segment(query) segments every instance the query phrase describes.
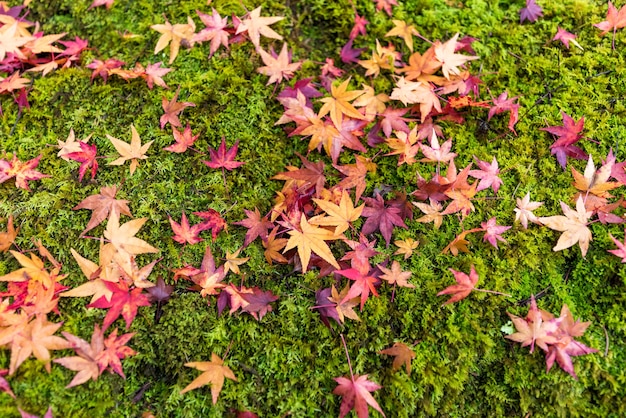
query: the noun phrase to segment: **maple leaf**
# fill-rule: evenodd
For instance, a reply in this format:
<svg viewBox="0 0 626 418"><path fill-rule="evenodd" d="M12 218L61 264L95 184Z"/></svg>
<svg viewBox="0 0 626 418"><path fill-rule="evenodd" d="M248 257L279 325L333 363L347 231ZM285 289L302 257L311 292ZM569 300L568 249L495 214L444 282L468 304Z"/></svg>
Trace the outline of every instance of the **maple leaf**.
<svg viewBox="0 0 626 418"><path fill-rule="evenodd" d="M81 141L77 141L81 151L65 153L64 157L81 163L79 170L79 182L81 182L85 174L90 167L91 169L91 179L94 179L98 168L98 164L96 160L97 156L97 149L95 145L90 145Z"/></svg>
<svg viewBox="0 0 626 418"><path fill-rule="evenodd" d="M350 77L338 86L332 85L331 88L331 97L323 98L319 100L324 103L318 114L319 119L329 113L332 121L337 129L341 130L343 118L343 115L357 119L366 119L352 104L348 103L354 100L366 92L359 90L347 91L350 80Z"/></svg>
<svg viewBox="0 0 626 418"><path fill-rule="evenodd" d="M182 217L180 225L170 217L168 217L172 229L175 234L172 238L175 241L181 244L189 243L191 245L201 242L203 239L198 236L202 229L200 224L195 225L191 227L188 222L185 212L183 210Z"/></svg>
<svg viewBox="0 0 626 418"><path fill-rule="evenodd" d="M469 175L480 180L480 181L476 189L477 192L491 187L496 194L499 188L503 183L501 179L497 176L500 172L496 158L495 156L490 164L485 161L480 160L474 157L480 170L470 170Z"/></svg>
<svg viewBox="0 0 626 418"><path fill-rule="evenodd" d="M406 21L400 20L392 20L394 28L389 31L384 35L385 37L394 36L398 36L402 38L408 47L411 52L413 52L413 36L419 36L419 33L413 25L407 25Z"/></svg>
<svg viewBox="0 0 626 418"><path fill-rule="evenodd" d="M357 156L355 164L351 164L340 166L333 163L333 167L345 176L336 186L337 187L346 190L355 187L355 201L358 202L366 188L365 176L371 171L375 171L376 165L373 163Z"/></svg>
<svg viewBox="0 0 626 418"><path fill-rule="evenodd" d="M266 75L270 77L267 83L267 85L274 83L279 84L283 79L288 80L294 76L294 71L298 70L302 63L300 62L291 63L291 53L288 52L286 43L284 43L280 53L277 55L268 53L259 47L259 53L265 65L256 69L257 71L262 74Z"/></svg>
<svg viewBox="0 0 626 418"><path fill-rule="evenodd" d="M9 375L12 375L27 358L33 355L39 360L44 362L47 372L50 373L50 355L49 350L57 350L69 348L70 344L65 339L53 335L64 323L51 323L42 315L38 315L36 318L29 322L27 326L20 331L12 340L10 344L11 352Z"/></svg>
<svg viewBox="0 0 626 418"><path fill-rule="evenodd" d="M342 400L339 418L343 418L354 408L358 418L368 418L368 404L384 416L385 416L380 406L370 393L382 388L383 387L373 382L368 380L368 374L364 375L353 375L349 378L344 377L334 378L338 385L333 391L333 394L341 396Z"/></svg>
<svg viewBox="0 0 626 418"><path fill-rule="evenodd" d="M286 245L289 239L283 238L275 238L279 227L275 227L267 237L262 242L264 249L265 247L264 255L268 263L272 266L272 261L275 261L279 263L287 263L288 261L279 251L283 249Z"/></svg>
<svg viewBox="0 0 626 418"><path fill-rule="evenodd" d="M265 37L280 40L284 38L268 26L284 19L284 17L260 17L261 7L258 7L247 14L247 18L243 19L237 28L235 34L240 34L246 31L255 48L259 49L260 43L260 36L262 35Z"/></svg>
<svg viewBox="0 0 626 418"><path fill-rule="evenodd" d="M463 188L455 189L457 188L448 189L445 193L452 201L441 214L444 215L460 212L463 219L476 209L470 200L476 195L476 185L475 183L469 188Z"/></svg>
<svg viewBox="0 0 626 418"><path fill-rule="evenodd" d="M115 282L119 280L119 275L111 276L107 274L108 270L83 257L72 248L71 253L79 266L83 274L87 277L88 281L77 287L60 294L63 297L79 297L92 296L91 304L103 296L110 301L113 292L106 287L105 282L110 281Z"/></svg>
<svg viewBox="0 0 626 418"><path fill-rule="evenodd" d="M609 233L609 236L616 245L617 245L618 249L616 250L606 250L610 253L622 258L621 262L626 264L626 244L619 241L615 238ZM626 232L625 230L625 234L626 236Z"/></svg>
<svg viewBox="0 0 626 418"><path fill-rule="evenodd" d="M156 285L146 279L151 273L154 266L161 260L159 259L154 261L139 269L134 256L130 256L130 262L121 264L118 261L117 265L122 278L130 285L132 284L137 288L148 288L153 287Z"/></svg>
<svg viewBox="0 0 626 418"><path fill-rule="evenodd" d="M354 21L354 25L349 34L349 39L354 40L360 34L364 36L366 35L366 25L370 23L363 17L358 15L358 13L355 13Z"/></svg>
<svg viewBox="0 0 626 418"><path fill-rule="evenodd" d="M231 271L236 274L240 274L239 266L245 263L249 260L249 257L245 257L237 258L242 248L240 248L233 253L227 251L225 257L226 261L224 264L224 275Z"/></svg>
<svg viewBox="0 0 626 418"><path fill-rule="evenodd" d="M348 292L344 297L343 302L347 301L360 295L361 298L360 303L360 310L362 311L365 303L369 297L370 292L377 297L379 296L376 290L375 284L376 284L380 281L375 277L366 272L364 274L362 271L353 268L335 271L335 273L339 274L351 280L355 281Z"/></svg>
<svg viewBox="0 0 626 418"><path fill-rule="evenodd" d="M504 91L506 92L501 93L497 98L493 99L493 105L490 109L488 113L488 121L495 115L508 111L510 112L509 120L508 125L508 129L515 133L514 125L516 124L519 119L519 109L520 105L518 103L514 103L518 98L518 96L508 99L508 92Z"/></svg>
<svg viewBox="0 0 626 418"><path fill-rule="evenodd" d="M73 387L84 383L90 379L96 381L100 374L100 371L96 360L98 356L104 348L103 338L103 334L98 325L96 323L90 343L67 332L62 333L78 356L58 358L53 361L71 370L78 372L66 387L67 388Z"/></svg>
<svg viewBox="0 0 626 418"><path fill-rule="evenodd" d="M416 356L414 352L410 347L405 344L401 342L395 342L392 347L380 351L377 353L393 356L395 357L392 366L392 370L399 370L402 365L404 365L408 375L410 376L411 372L411 362Z"/></svg>
<svg viewBox="0 0 626 418"><path fill-rule="evenodd" d="M222 230L227 230L227 226L226 222L222 217L219 212L210 208L206 211L192 213L202 218L203 222L198 225L202 231L211 230L211 234L214 242L218 235Z"/></svg>
<svg viewBox="0 0 626 418"><path fill-rule="evenodd" d="M515 221L520 221L526 230L527 229L529 221L535 223L539 223L538 218L531 212L543 205L543 202L531 202L529 191L522 199L517 198L516 201L517 207L513 210L516 214Z"/></svg>
<svg viewBox="0 0 626 418"><path fill-rule="evenodd" d="M324 289L316 294L316 300L319 306L319 311L322 316L322 320L328 317L335 319L339 323L343 324L347 318L357 321L361 321L353 308L359 304L359 300L358 296L350 299L345 299L349 291L349 286L346 286L339 294L334 285L329 289ZM333 304L328 307L327 303L329 301Z"/></svg>
<svg viewBox="0 0 626 418"><path fill-rule="evenodd" d="M521 343L523 347L530 345L530 352L534 352L535 343L546 352L549 344L553 344L559 339L551 333L555 329L554 325L547 322L554 318L552 314L538 308L533 294L531 296L530 308L528 312L526 318L521 318L507 312L516 329L516 332L505 337L506 338Z"/></svg>
<svg viewBox="0 0 626 418"><path fill-rule="evenodd" d="M557 27L557 31L556 35L551 39L554 41L561 41L565 45L568 50L569 48L569 42L572 42L575 46L581 50L584 50L580 45L575 39L578 36L572 33L571 33L560 27Z"/></svg>
<svg viewBox="0 0 626 418"><path fill-rule="evenodd" d="M173 291L174 291L174 286L170 285L167 285L161 276L159 276L156 285L147 289L148 294L147 296L150 303L156 303L156 308L154 320L157 325L162 315L162 309L163 305L167 304Z"/></svg>
<svg viewBox="0 0 626 418"><path fill-rule="evenodd" d="M244 162L235 161L236 156L238 149L239 140L237 140L233 146L227 150L226 149L225 137L223 135L221 143L217 151L211 148L209 148L211 159L210 161L201 161L207 166L214 169L221 168L231 171L234 169L246 163Z"/></svg>
<svg viewBox="0 0 626 418"><path fill-rule="evenodd" d="M105 282L105 286L113 293L109 301L105 296L86 306L90 308L98 308L109 309L103 321L103 330L105 330L121 315L124 319L126 323L126 330L130 327L136 315L139 306L150 306L150 303L145 294L142 294L143 288L138 288L130 289L126 281L120 281L119 283Z"/></svg>
<svg viewBox="0 0 626 418"><path fill-rule="evenodd" d="M18 407L18 411L20 412L21 418L40 418L39 416L25 412L25 411ZM53 418L52 408L53 407L49 406L46 412L41 418Z"/></svg>
<svg viewBox="0 0 626 418"><path fill-rule="evenodd" d="M361 231L365 235L369 235L379 229L388 246L390 242L394 226L398 226L407 229L408 228L400 216L400 209L395 207L386 207L384 199L377 193L375 198L364 198L366 205L362 212L362 216L368 218L363 225Z"/></svg>
<svg viewBox="0 0 626 418"><path fill-rule="evenodd" d="M425 145L422 143L419 144L423 154L426 158L422 161L427 162L450 163L458 154L450 152L452 145L452 140L451 138L446 141L441 145L440 145L436 134L433 132L430 142L430 146Z"/></svg>
<svg viewBox="0 0 626 418"><path fill-rule="evenodd" d="M166 97L162 97L162 106L165 113L160 118L160 128L163 129L168 122L174 127L180 127L181 123L178 116L186 107L195 107L196 105L190 102L177 102L178 97L180 90L180 85L176 92L169 102Z"/></svg>
<svg viewBox="0 0 626 418"><path fill-rule="evenodd" d="M66 141L57 140L59 149L57 156L67 161L71 160L66 155L75 152L81 152L80 142L87 143L92 136L92 134L80 141L76 141L74 132L73 128L71 128Z"/></svg>
<svg viewBox="0 0 626 418"><path fill-rule="evenodd" d="M461 71L457 68L463 65L468 61L480 58L476 56L468 56L455 53L459 33L456 33L451 39L442 44L437 44L434 49L435 57L442 65L441 67L444 77L449 80L450 78L450 74L459 75Z"/></svg>
<svg viewBox="0 0 626 418"><path fill-rule="evenodd" d="M526 4L524 8L520 9L520 23L523 23L526 19L530 22L535 22L538 18L543 16L543 11L541 7L533 0L526 0Z"/></svg>
<svg viewBox="0 0 626 418"><path fill-rule="evenodd" d="M6 252L13 244L17 235L19 231L19 228L15 229L13 223L13 216L9 215L7 222L7 232L0 232L0 252Z"/></svg>
<svg viewBox="0 0 626 418"><path fill-rule="evenodd" d="M376 93L373 87L363 84L364 95L362 95L353 102L353 106L365 109L365 116L371 120L377 115L381 114L385 111L386 107L385 103L390 100L389 96L383 93L376 94Z"/></svg>
<svg viewBox="0 0 626 418"><path fill-rule="evenodd" d="M434 224L434 228L438 230L442 223L444 215L441 214L443 207L441 203L431 200L429 205L419 202L412 202L413 205L420 209L425 215L415 220L424 223L433 222Z"/></svg>
<svg viewBox="0 0 626 418"><path fill-rule="evenodd" d="M12 54L21 59L26 59L26 57L19 48L36 38L29 36L22 36L19 32L18 23L16 20L12 25L4 24L0 33L0 61L4 61L7 55L8 54Z"/></svg>
<svg viewBox="0 0 626 418"><path fill-rule="evenodd" d="M618 12L616 7L609 0L608 5L607 15L605 21L592 25L603 31L600 35L602 36L612 30L613 31L612 48L615 49L615 34L616 30L621 28L626 27L626 5L621 7Z"/></svg>
<svg viewBox="0 0 626 418"><path fill-rule="evenodd" d="M22 268L7 274L0 277L0 281L13 282L23 282L31 280L33 281L40 282L45 288L49 289L54 286L54 284L58 277L56 275L58 271L50 273L46 269L42 260L33 253L31 253L29 259L27 256L16 251L11 250L10 253L15 257L22 267Z"/></svg>
<svg viewBox="0 0 626 418"><path fill-rule="evenodd" d="M551 229L563 232L556 245L552 251L559 251L570 247L578 243L583 257L585 257L592 237L591 230L587 227L587 223L592 213L586 210L582 196L579 196L576 205L576 210L571 209L566 203L560 202L561 207L565 216L540 217L539 222Z"/></svg>
<svg viewBox="0 0 626 418"><path fill-rule="evenodd" d="M271 179L284 180L289 180L291 179L301 181L307 185L314 186L318 195L324 187L326 180L324 173L324 165L323 161L312 162L307 160L304 156L297 154L301 160L303 166L302 168L280 173L272 177Z"/></svg>
<svg viewBox="0 0 626 418"><path fill-rule="evenodd" d="M28 181L38 180L44 178L50 177L52 176L43 174L35 170L42 156L41 154L37 157L26 162L20 162L15 154L10 162L0 158L0 184L11 178L15 178L16 187L30 191Z"/></svg>
<svg viewBox="0 0 626 418"><path fill-rule="evenodd" d="M442 250L442 254L446 254L449 252L451 252L453 256L457 256L460 251L465 253L469 253L468 245L470 242L464 238L471 233L480 231L480 228L475 228L473 229L463 231L458 235Z"/></svg>
<svg viewBox="0 0 626 418"><path fill-rule="evenodd" d="M249 313L259 322L267 313L272 311L271 302L278 300L278 296L274 295L271 291L264 291L254 286L249 293L244 293L242 296L246 303L245 306L242 306L242 311Z"/></svg>
<svg viewBox="0 0 626 418"><path fill-rule="evenodd" d="M311 252L313 252L332 265L339 270L339 265L325 241L334 240L343 238L343 236L339 236L325 229L313 226L307 221L306 217L302 216L300 222L300 230L295 229L288 231L290 237L282 254L293 248L297 247L298 253L302 266L302 273L306 272L311 256Z"/></svg>
<svg viewBox="0 0 626 418"><path fill-rule="evenodd" d="M162 34L161 35L154 50L154 54L156 54L165 48L169 43L170 47L170 54L169 65L173 62L177 56L182 42L184 41L192 45L193 45L193 37L195 30L195 24L191 18L187 17L188 24L179 24L171 25L167 19L165 24L160 24L152 25L150 28Z"/></svg>
<svg viewBox="0 0 626 418"><path fill-rule="evenodd" d="M350 38L347 43L343 46L340 52L340 57L343 62L347 64L352 63L358 63L358 58L362 52L366 50L366 48L352 48L354 40Z"/></svg>
<svg viewBox="0 0 626 418"><path fill-rule="evenodd" d="M134 255L145 253L157 253L159 250L150 245L145 241L134 236L148 219L142 218L132 220L120 226L119 221L119 215L116 211L112 211L108 221L106 230L104 232L104 237L110 241L104 247L112 247L119 252L123 254Z"/></svg>
<svg viewBox="0 0 626 418"><path fill-rule="evenodd" d="M10 396L15 399L16 397L12 390L11 389L9 382L3 377L8 374L8 369L2 369L4 370L0 370L0 392L2 392L6 393Z"/></svg>
<svg viewBox="0 0 626 418"><path fill-rule="evenodd" d="M103 79L106 85L108 76L112 70L122 67L125 63L122 61L115 59L108 59L104 61L95 59L86 67L93 70L93 71L89 80L93 81L95 77L99 76Z"/></svg>
<svg viewBox="0 0 626 418"><path fill-rule="evenodd" d="M120 360L138 353L126 345L131 338L136 334L134 333L128 333L123 335L117 336L117 328L115 328L104 341L104 350L95 358L100 372L101 373L108 368L122 377L125 378ZM97 324L94 332L95 333L97 329Z"/></svg>
<svg viewBox="0 0 626 418"><path fill-rule="evenodd" d="M228 49L229 35L228 31L224 30L227 26L228 17L222 19L218 12L212 7L212 15L209 15L196 10L196 12L205 26L206 27L192 37L194 42L200 42L211 41L209 58L211 58L218 48L222 45Z"/></svg>
<svg viewBox="0 0 626 418"><path fill-rule="evenodd" d="M555 333L559 339L555 343L548 347L546 358L547 372L553 366L555 359L561 368L577 380L571 357L599 352L573 339L573 337L582 336L591 322L584 322L574 321L573 317L566 303L562 308L560 318L553 320L558 323L558 328Z"/></svg>
<svg viewBox="0 0 626 418"><path fill-rule="evenodd" d="M550 147L551 153L556 155L557 160L563 169L565 169L567 156L577 159L587 159L588 155L581 149L573 144L580 140L582 137L581 133L584 127L584 116L576 122L568 115L561 110L563 126L551 126L544 128L539 128L559 137Z"/></svg>
<svg viewBox="0 0 626 418"><path fill-rule="evenodd" d="M150 64L146 67L144 72L142 76L146 81L149 89L152 90L154 84L167 89L168 87L162 78L165 75L173 70L170 68L161 68L162 61L154 64Z"/></svg>
<svg viewBox="0 0 626 418"><path fill-rule="evenodd" d="M226 274L224 270L224 266L216 267L214 258L211 251L210 246L207 246L202 260L200 269L195 271L191 277L191 279L195 284L201 288L200 293L202 297L209 295L216 295L220 289L224 288L225 286L222 282Z"/></svg>
<svg viewBox="0 0 626 418"><path fill-rule="evenodd" d="M405 260L412 256L413 252L419 245L419 241L414 240L411 238L406 238L408 239L394 241L394 243L398 248L394 254L395 255L404 255Z"/></svg>
<svg viewBox="0 0 626 418"><path fill-rule="evenodd" d="M417 135L417 127L415 127L408 133L401 131L396 131L396 138L392 137L385 139L385 142L393 151L384 155L399 155L398 162L398 166L399 166L405 163L410 165L416 162L415 157L420 149L420 143L417 143L418 140Z"/></svg>
<svg viewBox="0 0 626 418"><path fill-rule="evenodd" d="M111 8L115 0L94 0L90 6L89 5L88 10L97 7L105 5L103 6L105 6L107 10Z"/></svg>
<svg viewBox="0 0 626 418"><path fill-rule="evenodd" d="M339 235L346 231L350 226L350 224L360 218L364 205L359 206L355 208L347 191L342 192L341 200L339 205L329 201L321 199L312 199L328 216L317 216L309 219L309 223L313 225L330 226L336 226L334 234Z"/></svg>
<svg viewBox="0 0 626 418"><path fill-rule="evenodd" d="M443 304L445 305L450 304L461 300L467 297L475 287L479 278L473 264L470 269L470 275L453 269L449 269L455 277L457 284L448 287L436 295L438 296L452 294L452 297Z"/></svg>
<svg viewBox="0 0 626 418"><path fill-rule="evenodd" d="M400 100L404 105L420 103L420 108L421 122L424 122L427 118L434 107L439 112L441 112L441 106L439 98L434 92L432 86L428 83L407 81L404 77L400 77L396 83L396 86L389 97L393 100Z"/></svg>
<svg viewBox="0 0 626 418"><path fill-rule="evenodd" d="M195 143L195 141L199 138L200 134L193 136L191 129L188 123L183 132L173 128L173 135L175 143L167 147L163 148L164 150L176 153L182 153L184 152Z"/></svg>
<svg viewBox="0 0 626 418"><path fill-rule="evenodd" d="M120 155L121 156L107 165L123 165L126 161L131 160L130 169L130 174L132 175L138 166L138 160L148 158L145 154L154 141L150 141L142 145L141 140L133 124L131 124L131 140L130 144L113 137L107 134L107 137Z"/></svg>
<svg viewBox="0 0 626 418"><path fill-rule="evenodd" d="M358 63L367 70L365 74L367 76L372 76L375 78L379 76L381 69L394 70L397 54L394 47L390 45L384 48L377 39L376 42L376 48L372 50L372 55L371 59L365 60L359 60Z"/></svg>
<svg viewBox="0 0 626 418"><path fill-rule="evenodd" d="M608 180L611 175L615 161L615 157L610 154L606 162L596 171L592 156L590 154L583 176L575 168L571 168L574 179L574 187L580 191L590 193L596 196L604 198L609 198L613 197L607 192L623 185L619 182L609 182Z"/></svg>
<svg viewBox="0 0 626 418"><path fill-rule="evenodd" d="M485 233L482 240L488 242L497 249L497 241L500 241L506 243L505 239L501 237L502 233L511 228L511 226L501 226L497 225L496 217L493 217L486 222L482 222L481 225L482 230L486 232Z"/></svg>
<svg viewBox="0 0 626 418"><path fill-rule="evenodd" d="M204 372L182 390L179 392L182 394L210 383L213 404L216 404L224 383L224 379L228 378L237 382L237 379L232 370L224 364L223 360L214 353L212 353L211 361L199 362L193 362L185 363L185 366L194 368Z"/></svg>
<svg viewBox="0 0 626 418"><path fill-rule="evenodd" d="M378 267L383 274L379 278L386 281L391 285L410 288L415 288L415 286L407 281L411 276L411 271L402 271L399 261L394 260L392 263L391 270L379 264Z"/></svg>
<svg viewBox="0 0 626 418"><path fill-rule="evenodd" d="M74 210L83 209L93 210L92 215L85 230L81 231L81 236L98 225L111 214L115 212L119 215L123 214L132 217L132 215L128 206L129 200L114 199L117 192L117 186L113 186L105 186L101 188L99 194L89 196L72 209Z"/></svg>
<svg viewBox="0 0 626 418"><path fill-rule="evenodd" d="M268 230L272 228L273 224L268 220L267 216L261 217L259 210L255 207L254 211L244 209L247 218L233 224L243 226L248 229L245 238L243 247L246 247L259 236L264 241L268 239Z"/></svg>
<svg viewBox="0 0 626 418"><path fill-rule="evenodd" d="M398 5L397 0L374 0L376 3L376 10L379 11L384 10L390 17L392 14L392 6L394 6Z"/></svg>

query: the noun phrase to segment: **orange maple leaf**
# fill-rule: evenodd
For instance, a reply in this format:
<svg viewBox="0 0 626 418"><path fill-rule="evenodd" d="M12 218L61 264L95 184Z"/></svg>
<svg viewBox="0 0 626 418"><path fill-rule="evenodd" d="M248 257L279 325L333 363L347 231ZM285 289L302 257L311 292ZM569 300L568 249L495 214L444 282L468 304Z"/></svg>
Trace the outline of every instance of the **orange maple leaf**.
<svg viewBox="0 0 626 418"><path fill-rule="evenodd" d="M193 362L185 363L185 366L194 368L203 372L203 373L194 380L179 393L183 394L189 391L200 387L207 384L210 384L213 404L216 404L219 395L223 386L225 378L228 378L235 381L238 381L232 370L224 364L223 360L214 353L212 353L211 361L199 362Z"/></svg>
<svg viewBox="0 0 626 418"><path fill-rule="evenodd" d="M328 97L320 99L324 104L319 112L318 117L322 117L329 113L332 121L337 129L341 130L343 115L357 119L366 119L352 104L348 103L365 93L363 90L347 91L350 79L347 79L338 86L332 85L331 88L331 97Z"/></svg>

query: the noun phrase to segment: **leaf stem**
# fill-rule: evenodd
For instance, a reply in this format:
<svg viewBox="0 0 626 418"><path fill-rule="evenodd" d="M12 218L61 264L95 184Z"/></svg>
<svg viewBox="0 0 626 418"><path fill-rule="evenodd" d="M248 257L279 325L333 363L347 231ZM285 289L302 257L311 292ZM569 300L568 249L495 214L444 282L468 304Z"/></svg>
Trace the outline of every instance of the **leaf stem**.
<svg viewBox="0 0 626 418"><path fill-rule="evenodd" d="M340 335L345 351L349 367L352 381L354 381L354 376L352 367L348 351L345 339L342 333Z"/></svg>
<svg viewBox="0 0 626 418"><path fill-rule="evenodd" d="M491 290L476 288L475 288L472 290L488 293L495 294L504 296L508 297L512 297L512 295L505 293L500 292Z"/></svg>

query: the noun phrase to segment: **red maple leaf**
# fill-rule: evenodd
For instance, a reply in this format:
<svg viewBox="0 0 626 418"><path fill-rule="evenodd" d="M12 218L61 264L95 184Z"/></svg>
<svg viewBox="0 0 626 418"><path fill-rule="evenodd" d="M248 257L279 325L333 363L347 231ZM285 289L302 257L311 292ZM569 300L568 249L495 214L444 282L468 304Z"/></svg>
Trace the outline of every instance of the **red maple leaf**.
<svg viewBox="0 0 626 418"><path fill-rule="evenodd" d="M579 141L582 137L581 133L584 127L584 116L576 122L571 117L561 110L563 126L551 126L544 128L539 128L559 137L550 147L551 153L556 155L557 160L563 169L565 169L567 156L577 159L587 159L588 155L581 149L573 144Z"/></svg>
<svg viewBox="0 0 626 418"><path fill-rule="evenodd" d="M199 233L203 230L200 224L195 225L190 227L189 223L186 216L185 212L182 213L181 223L179 224L170 217L168 217L172 229L175 234L172 238L175 241L181 244L189 243L191 245L201 242L203 239L199 237Z"/></svg>
<svg viewBox="0 0 626 418"><path fill-rule="evenodd" d="M109 309L105 317L103 324L103 333L120 315L125 319L127 330L132 323L136 315L139 306L149 306L150 303L146 295L142 293L142 288L129 289L129 285L123 280L118 283L105 281L104 283L108 290L113 293L109 302L105 296L86 306L91 307Z"/></svg>
<svg viewBox="0 0 626 418"><path fill-rule="evenodd" d="M90 145L82 141L78 141L81 151L73 152L67 154L64 156L70 159L81 163L79 170L79 182L81 182L85 174L90 167L91 169L91 179L94 180L98 166L96 159L97 150L95 145Z"/></svg>
<svg viewBox="0 0 626 418"><path fill-rule="evenodd" d="M375 198L363 198L367 206L363 209L362 216L368 218L362 226L361 232L366 235L372 234L378 229L384 238L388 246L390 242L394 226L398 226L404 228L408 228L400 216L401 210L396 207L387 207L383 198L378 193Z"/></svg>
<svg viewBox="0 0 626 418"><path fill-rule="evenodd" d="M355 281L346 295L343 299L341 303L361 295L360 308L362 312L365 303L369 297L370 291L373 295L378 296L375 285L380 282L376 277L367 273L363 273L359 270L352 268L344 270L337 270L336 273Z"/></svg>
<svg viewBox="0 0 626 418"><path fill-rule="evenodd" d="M117 337L117 327L104 341L104 349L96 358L97 363L100 373L109 367L112 371L125 378L120 360L136 354L136 352L125 344L136 334L134 333L128 333Z"/></svg>
<svg viewBox="0 0 626 418"><path fill-rule="evenodd" d="M219 168L225 169L230 171L246 163L244 162L234 161L238 150L239 139L237 140L233 146L227 150L226 149L225 137L222 137L221 143L217 151L211 148L209 148L211 159L210 161L201 161L209 167L214 169Z"/></svg>
<svg viewBox="0 0 626 418"><path fill-rule="evenodd" d="M214 242L218 234L223 230L227 230L227 223L222 217L220 213L213 209L208 209L207 211L199 212L192 212L196 215L205 220L197 225L202 231L211 230L212 236Z"/></svg>

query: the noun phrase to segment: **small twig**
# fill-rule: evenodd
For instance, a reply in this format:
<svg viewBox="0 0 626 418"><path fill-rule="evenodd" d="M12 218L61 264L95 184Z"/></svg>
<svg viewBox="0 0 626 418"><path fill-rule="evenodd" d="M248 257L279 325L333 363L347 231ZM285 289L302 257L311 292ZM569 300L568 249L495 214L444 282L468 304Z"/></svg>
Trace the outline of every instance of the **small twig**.
<svg viewBox="0 0 626 418"><path fill-rule="evenodd" d="M607 331L604 325L602 323L601 325L605 334L605 348L604 357L606 357L608 356L609 344L609 336Z"/></svg>

